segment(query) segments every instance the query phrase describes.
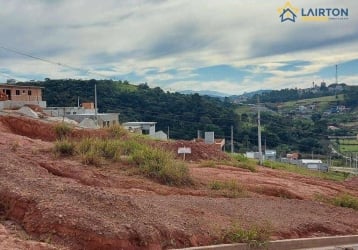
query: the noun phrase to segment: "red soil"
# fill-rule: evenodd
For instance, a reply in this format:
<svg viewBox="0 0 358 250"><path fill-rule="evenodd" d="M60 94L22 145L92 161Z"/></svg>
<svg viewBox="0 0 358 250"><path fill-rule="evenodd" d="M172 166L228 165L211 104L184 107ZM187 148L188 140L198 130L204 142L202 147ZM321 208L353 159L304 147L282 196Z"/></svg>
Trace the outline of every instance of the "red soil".
<svg viewBox="0 0 358 250"><path fill-rule="evenodd" d="M133 175L128 166L117 163L98 168L81 164L77 158L56 158L51 151L54 138L52 124L22 118L0 117L0 249L161 249L222 243L222 234L233 223L239 223L244 226L269 223L272 227L272 239L318 236L358 234L358 211L324 204L313 200L316 194L331 196L344 192L358 196L358 178L353 178L344 182L336 182L307 177L282 171L260 168L254 173L241 169L225 166L217 168L202 168L193 162L189 168L195 182L194 186L181 188L162 185L140 176ZM207 185L215 180L225 181L236 180L247 192L238 198L227 198L220 193L209 189ZM193 160L210 159L207 148L196 151L195 146L189 143L184 146L193 147ZM181 142L176 142L175 146L169 143L163 144L170 148L176 148ZM17 225L24 233L20 235L13 225ZM217 151L213 151L210 155L222 155ZM32 139L26 136L43 139Z"/></svg>

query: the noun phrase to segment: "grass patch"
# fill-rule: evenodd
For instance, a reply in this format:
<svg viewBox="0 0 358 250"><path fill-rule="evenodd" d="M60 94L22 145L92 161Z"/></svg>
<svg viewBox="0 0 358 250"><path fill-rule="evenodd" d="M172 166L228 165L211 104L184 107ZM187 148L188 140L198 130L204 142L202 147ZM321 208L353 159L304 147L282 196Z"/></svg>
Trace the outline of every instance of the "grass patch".
<svg viewBox="0 0 358 250"><path fill-rule="evenodd" d="M66 123L62 122L55 125L54 129L56 136L56 138L61 140L62 139L66 138L70 135L72 131L72 127Z"/></svg>
<svg viewBox="0 0 358 250"><path fill-rule="evenodd" d="M317 195L315 196L315 200L326 203L336 206L348 208L351 208L355 210L358 210L358 197L356 197L346 193L342 193L332 198L325 196L321 195Z"/></svg>
<svg viewBox="0 0 358 250"><path fill-rule="evenodd" d="M120 149L122 144L119 140L109 139L89 138L85 138L80 141L77 145L77 150L81 157L83 163L89 165L100 166L104 159L114 161L120 160Z"/></svg>
<svg viewBox="0 0 358 250"><path fill-rule="evenodd" d="M192 179L191 179L188 167L183 162L175 160L175 156L170 152L163 150L165 149L158 148L146 143L139 137L132 137L124 141L117 139L110 138L105 139L101 138L84 138L81 140L76 142L65 139L56 142L55 147L55 151L60 153L63 155L71 155L78 154L81 158L83 164L89 165L100 166L109 161L115 162L124 161L127 163L132 163L138 170L136 172L153 179L164 184L180 186L181 185L188 185L192 184ZM117 133L116 136L123 135Z"/></svg>
<svg viewBox="0 0 358 250"><path fill-rule="evenodd" d="M351 208L355 210L358 210L358 198L348 194L344 193L337 196L332 199L332 204L342 207Z"/></svg>
<svg viewBox="0 0 358 250"><path fill-rule="evenodd" d="M228 198L233 198L242 197L246 196L246 189L236 181L232 180L230 181L218 181L216 180L209 183L209 187L211 190L218 191L224 196Z"/></svg>
<svg viewBox="0 0 358 250"><path fill-rule="evenodd" d="M204 160L206 161L201 161L199 165L199 167L210 168L216 168L217 166L215 162L211 160Z"/></svg>
<svg viewBox="0 0 358 250"><path fill-rule="evenodd" d="M250 247L265 247L267 244L269 240L272 233L272 228L269 223L265 223L264 225L253 225L246 229L241 226L238 224L233 224L224 234L224 241L230 243L245 243L249 244Z"/></svg>
<svg viewBox="0 0 358 250"><path fill-rule="evenodd" d="M56 154L64 155L68 156L76 154L75 153L75 143L67 139L61 139L63 140L58 140L55 142L55 146L54 149Z"/></svg>
<svg viewBox="0 0 358 250"><path fill-rule="evenodd" d="M312 170L307 169L307 168L294 165L280 162L270 161L263 161L263 166L274 169L283 170L294 173L300 174L306 176L314 177L329 180L339 181L343 181L350 175L347 173L327 172L323 172Z"/></svg>
<svg viewBox="0 0 358 250"><path fill-rule="evenodd" d="M231 160L226 164L236 167L246 169L252 172L256 172L257 170L256 168L257 164L256 160L249 159L245 156L241 154L230 154L231 158Z"/></svg>

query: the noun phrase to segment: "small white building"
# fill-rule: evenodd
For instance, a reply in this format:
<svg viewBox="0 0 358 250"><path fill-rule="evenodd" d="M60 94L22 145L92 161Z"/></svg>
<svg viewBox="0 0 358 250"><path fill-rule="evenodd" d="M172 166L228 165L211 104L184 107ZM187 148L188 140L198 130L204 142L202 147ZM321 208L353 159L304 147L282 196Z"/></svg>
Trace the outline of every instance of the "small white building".
<svg viewBox="0 0 358 250"><path fill-rule="evenodd" d="M312 170L328 171L328 167L326 163L325 165L321 160L317 159L303 159L299 160L299 162L300 165L309 169Z"/></svg>
<svg viewBox="0 0 358 250"><path fill-rule="evenodd" d="M149 135L153 137L155 136L156 128L155 129L156 123L157 122L127 122L122 124L123 127L131 132L137 132L141 134Z"/></svg>
<svg viewBox="0 0 358 250"><path fill-rule="evenodd" d="M265 159L270 160L276 160L276 156L277 154L276 150L265 150Z"/></svg>

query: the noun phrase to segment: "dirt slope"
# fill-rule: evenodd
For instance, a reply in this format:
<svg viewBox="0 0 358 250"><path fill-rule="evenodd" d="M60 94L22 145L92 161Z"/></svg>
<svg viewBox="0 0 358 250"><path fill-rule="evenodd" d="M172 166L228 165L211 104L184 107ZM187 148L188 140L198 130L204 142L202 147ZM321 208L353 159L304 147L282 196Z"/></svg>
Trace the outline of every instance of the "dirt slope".
<svg viewBox="0 0 358 250"><path fill-rule="evenodd" d="M55 158L51 152L52 143L17 135L9 130L6 124L0 122L0 240L0 248L15 249L157 249L214 244L222 241L222 233L233 223L239 223L245 226L252 224L268 223L272 226L273 238L287 238L332 235L358 234L358 212L351 209L339 208L317 202L312 200L315 194L332 195L342 192L349 192L358 197L357 178L341 183L314 179L280 171L261 169L256 173L225 166L216 169L199 167L195 164L191 164L191 173L197 183L194 187L179 188L164 186L141 177L131 175L126 166L118 164L98 168L82 165L76 158ZM239 181L248 191L246 196L239 198L224 198L206 187L213 180L233 180ZM15 233L11 225L20 225L27 237ZM285 198L279 197L283 193Z"/></svg>

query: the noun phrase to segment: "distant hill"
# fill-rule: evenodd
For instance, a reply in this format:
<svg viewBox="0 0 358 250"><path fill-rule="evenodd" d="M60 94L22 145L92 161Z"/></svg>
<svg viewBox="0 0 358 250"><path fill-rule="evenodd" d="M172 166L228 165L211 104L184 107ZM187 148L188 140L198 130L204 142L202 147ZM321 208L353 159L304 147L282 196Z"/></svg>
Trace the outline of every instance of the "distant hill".
<svg viewBox="0 0 358 250"><path fill-rule="evenodd" d="M245 102L249 99L255 96L256 95L261 95L267 93L269 93L273 90L256 90L258 91L248 92L243 93L245 94L239 95L233 95L229 97L232 102L234 103L238 103Z"/></svg>
<svg viewBox="0 0 358 250"><path fill-rule="evenodd" d="M260 95L264 93L267 93L272 91L274 90L270 90L266 89L268 90L259 90L251 92L246 92L240 96L251 97L252 97L258 94Z"/></svg>
<svg viewBox="0 0 358 250"><path fill-rule="evenodd" d="M119 118L121 122L136 121L150 121L157 122L156 129L166 131L170 128L170 138L175 139L194 139L197 135L197 130L206 131L214 131L216 137L224 137L230 134L231 126L238 127L238 116L235 112L233 103L223 101L217 98L195 94L187 95L176 93L164 92L160 87L150 88L147 84L133 85L125 81L99 80L86 80L64 79L55 80L51 79L38 82L25 82L17 84L30 85L35 85L44 87L44 98L47 102L47 106L58 107L62 107L77 106L77 97L82 102L94 101L94 86L97 86L98 107L100 112L113 112L120 113Z"/></svg>
<svg viewBox="0 0 358 250"><path fill-rule="evenodd" d="M184 91L179 91L179 93L184 94L200 94L198 95L203 96L220 97L227 97L230 95L228 94L222 93L222 92L207 90L193 91L195 90L182 90Z"/></svg>

